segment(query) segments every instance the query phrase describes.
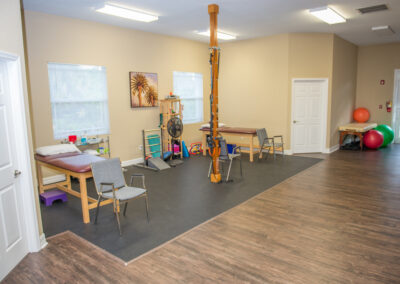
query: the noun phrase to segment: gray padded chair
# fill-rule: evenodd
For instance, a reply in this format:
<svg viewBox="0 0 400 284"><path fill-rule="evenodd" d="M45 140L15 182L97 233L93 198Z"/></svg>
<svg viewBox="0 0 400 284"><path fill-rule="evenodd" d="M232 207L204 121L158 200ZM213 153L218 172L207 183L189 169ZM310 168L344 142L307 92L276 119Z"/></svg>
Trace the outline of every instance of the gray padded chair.
<svg viewBox="0 0 400 284"><path fill-rule="evenodd" d="M232 153L233 154L229 154L227 144L225 139L219 139L220 143L221 153L220 151L219 161L222 162L229 162L229 166L228 171L226 177L226 183L227 181L228 183L230 174L232 163L235 158L239 159L240 171L241 177L242 175L242 167L241 154L241 150L240 146L233 148ZM211 160L209 170L208 176L209 178L211 173L212 167L212 162ZM236 150L239 150L239 153L236 153Z"/></svg>
<svg viewBox="0 0 400 284"><path fill-rule="evenodd" d="M259 155L259 159L262 159L262 156L263 150L268 150L267 155L269 154L271 149L273 150L273 155L275 160L276 159L276 155L277 151L275 151L279 148L281 148L281 150L280 154L284 155L284 148L283 136L281 135L274 136L271 138L268 137L267 132L265 128L261 128L263 129L258 129L256 130L260 148ZM278 140L280 141L275 141Z"/></svg>
<svg viewBox="0 0 400 284"><path fill-rule="evenodd" d="M125 216L127 207L127 202L134 199L142 197L145 197L147 220L149 222L149 213L147 191L145 188L145 178L143 174L132 174L130 181L130 186L126 185L125 179L122 171L120 159L118 158L114 158L93 163L91 165L92 172L96 189L99 196L94 223L96 224L99 211L100 203L103 199L112 199L114 211L116 215L120 235L122 235L118 207L121 203L125 203L123 215ZM142 187L131 187L135 177L141 178L142 182Z"/></svg>

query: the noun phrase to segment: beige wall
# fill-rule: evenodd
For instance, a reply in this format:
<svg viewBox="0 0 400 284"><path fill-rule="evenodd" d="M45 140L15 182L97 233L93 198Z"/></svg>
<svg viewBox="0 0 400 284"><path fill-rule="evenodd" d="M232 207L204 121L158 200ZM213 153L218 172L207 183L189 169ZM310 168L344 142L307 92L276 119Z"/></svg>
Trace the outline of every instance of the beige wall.
<svg viewBox="0 0 400 284"><path fill-rule="evenodd" d="M170 37L126 29L90 22L28 11L26 15L27 37L30 69L36 144L40 146L56 143L53 138L47 72L47 61L57 62L102 65L107 67L111 132L111 149L113 156L119 156L123 160L128 160L142 156L138 148L141 143L140 129L158 126L158 109L132 110L129 106L129 86L126 78L129 71L140 71L157 72L159 76L159 89L162 96L172 91L172 71L189 71L202 73L204 77L204 97L205 121L209 116L208 94L209 90L208 50L206 44ZM219 83L220 89L220 121L230 125L248 127L266 127L270 135L284 134L286 146L290 150L291 110L291 79L296 78L329 78L329 86L327 140L326 147L331 147L337 144L337 126L348 121L351 110L354 104L355 60L356 47L332 34L300 34L284 34L257 39L221 44L222 52ZM200 139L197 125L185 125L185 140L189 143Z"/></svg>
<svg viewBox="0 0 400 284"><path fill-rule="evenodd" d="M370 112L371 116L370 121L376 122L380 124L386 124L391 125L392 113L387 113L385 105L386 101L393 99L394 75L394 69L400 69L400 43L392 43L394 44L389 44L366 46L359 47L358 58L357 84L356 99L356 107L366 107ZM385 80L385 85L380 85L380 80ZM382 105L382 109L379 109L379 105Z"/></svg>
<svg viewBox="0 0 400 284"><path fill-rule="evenodd" d="M220 72L220 113L221 121L229 125L260 128L265 127L270 135L284 135L286 148L290 150L291 114L291 79L296 78L328 78L331 86L333 53L333 34L302 34L285 34L251 40L228 43L221 45L222 52ZM331 87L329 87L329 102L331 94ZM329 146L329 138L326 145Z"/></svg>
<svg viewBox="0 0 400 284"><path fill-rule="evenodd" d="M20 57L21 65L23 89L25 105L25 115L27 120L26 122L28 129L28 136L29 144L32 145L31 129L29 107L29 103L26 80L25 61L23 38L23 34L21 18L20 2L16 0L0 0L0 51L11 53ZM40 233L42 233L42 225L40 215L40 211L37 206L39 229ZM35 170L33 160L33 153L32 151L33 147L30 148L31 153L30 153L32 164L32 170L33 176L37 176L34 174ZM36 203L38 206L38 195L36 190L35 193ZM37 188L36 177L33 181L34 185L34 188Z"/></svg>
<svg viewBox="0 0 400 284"><path fill-rule="evenodd" d="M328 111L327 134L327 138L330 132L330 129L332 82L333 43L334 34L306 33L298 33L294 34L290 34L289 43L289 98L288 111L287 116L289 117L287 126L290 130L291 124L291 107L292 85L292 79L297 78L327 78L329 83L328 96ZM329 147L329 138L326 142L326 147ZM290 145L290 138L289 137L287 145Z"/></svg>
<svg viewBox="0 0 400 284"><path fill-rule="evenodd" d="M113 157L119 157L124 161L142 157L142 152L137 147L142 144L141 129L155 129L159 123L159 108L130 109L128 71L154 72L158 74L158 86L161 99L173 89L172 71L179 71L203 73L206 120L208 116L209 71L208 66L208 49L206 44L192 41L91 22L29 11L25 12L26 31L32 99L33 119L35 130L36 147L58 143L53 139L51 111L47 67L47 63L52 62L97 65L105 66L107 71L111 137L111 152ZM184 126L184 134L187 144L193 141L200 141L199 124L193 124Z"/></svg>
<svg viewBox="0 0 400 284"><path fill-rule="evenodd" d="M357 54L358 48L353 44L335 35L333 45L332 88L331 101L331 105L330 128L328 142L330 141L329 147L337 145L339 141L339 137L338 126L352 122L352 114L354 109L356 96L357 59Z"/></svg>
<svg viewBox="0 0 400 284"><path fill-rule="evenodd" d="M285 138L289 136L287 125L287 121L288 89L288 35L284 34L265 38L221 44L221 60L219 85L220 101L219 107L220 113L220 121L228 125L245 127L266 128L270 135L274 135L283 134Z"/></svg>

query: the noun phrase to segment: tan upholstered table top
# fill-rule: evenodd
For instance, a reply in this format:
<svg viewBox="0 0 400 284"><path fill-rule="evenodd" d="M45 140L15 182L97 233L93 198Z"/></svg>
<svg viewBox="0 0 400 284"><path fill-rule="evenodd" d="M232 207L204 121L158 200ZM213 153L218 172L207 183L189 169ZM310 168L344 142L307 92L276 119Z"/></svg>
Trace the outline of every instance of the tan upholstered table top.
<svg viewBox="0 0 400 284"><path fill-rule="evenodd" d="M365 132L374 128L377 127L377 123L374 123L370 122L372 123L352 123L344 125L339 127L339 131L348 131L361 132Z"/></svg>

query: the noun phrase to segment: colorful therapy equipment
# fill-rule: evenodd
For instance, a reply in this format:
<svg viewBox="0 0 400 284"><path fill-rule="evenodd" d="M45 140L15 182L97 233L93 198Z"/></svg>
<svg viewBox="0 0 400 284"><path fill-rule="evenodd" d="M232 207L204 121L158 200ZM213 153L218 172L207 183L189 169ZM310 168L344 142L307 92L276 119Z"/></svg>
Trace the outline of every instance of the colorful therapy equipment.
<svg viewBox="0 0 400 284"><path fill-rule="evenodd" d="M376 127L372 130L368 131L364 136L364 145L369 148L371 149L375 149L387 147L387 145L388 145L393 142L394 138L394 133L391 127L387 125L381 124Z"/></svg>
<svg viewBox="0 0 400 284"><path fill-rule="evenodd" d="M144 163L135 164L136 166L154 170L157 171L168 169L171 167L160 157L164 158L163 147L162 131L159 129L154 129L150 130L142 130L143 148L143 157Z"/></svg>
<svg viewBox="0 0 400 284"><path fill-rule="evenodd" d="M387 125L381 124L376 127L375 130L379 131L383 136L384 141L383 142L381 146L381 147L385 147L394 141L394 133L392 129L392 128Z"/></svg>
<svg viewBox="0 0 400 284"><path fill-rule="evenodd" d="M356 122L360 123L364 123L368 121L370 117L370 115L369 111L365 108L360 107L360 108L355 109L353 113L353 118Z"/></svg>
<svg viewBox="0 0 400 284"><path fill-rule="evenodd" d="M364 137L363 141L365 146L371 149L376 149L382 146L384 139L383 135L378 131L376 130L369 130L364 136Z"/></svg>
<svg viewBox="0 0 400 284"><path fill-rule="evenodd" d="M60 190L57 189L55 190L46 191L40 194L40 200L45 203L46 208L47 207L52 205L54 201L59 200L60 200L63 202L67 202L67 197L66 193Z"/></svg>

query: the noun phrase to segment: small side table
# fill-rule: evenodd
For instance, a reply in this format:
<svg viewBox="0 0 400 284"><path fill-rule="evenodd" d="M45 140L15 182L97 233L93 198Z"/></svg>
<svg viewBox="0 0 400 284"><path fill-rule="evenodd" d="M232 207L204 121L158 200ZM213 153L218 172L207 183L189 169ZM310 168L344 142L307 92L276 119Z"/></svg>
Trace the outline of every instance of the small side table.
<svg viewBox="0 0 400 284"><path fill-rule="evenodd" d="M345 125L339 127L340 137L339 143L339 147L341 147L344 139L346 135L354 135L360 138L360 149L363 150L363 137L365 133L374 128L378 126L377 125L376 123L369 122L371 123L352 123Z"/></svg>

